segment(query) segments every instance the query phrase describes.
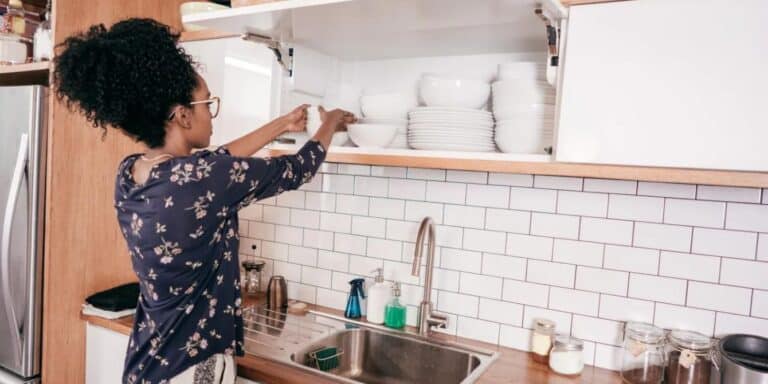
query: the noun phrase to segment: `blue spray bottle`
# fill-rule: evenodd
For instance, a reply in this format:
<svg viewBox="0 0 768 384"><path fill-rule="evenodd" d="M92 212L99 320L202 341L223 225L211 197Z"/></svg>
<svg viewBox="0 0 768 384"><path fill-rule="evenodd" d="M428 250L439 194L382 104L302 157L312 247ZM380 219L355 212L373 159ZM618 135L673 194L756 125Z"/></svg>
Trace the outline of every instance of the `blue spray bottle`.
<svg viewBox="0 0 768 384"><path fill-rule="evenodd" d="M345 312L345 317L352 319L357 319L362 317L361 307L360 303L362 299L365 299L365 295L363 289L364 279L358 278L350 281L351 288Z"/></svg>

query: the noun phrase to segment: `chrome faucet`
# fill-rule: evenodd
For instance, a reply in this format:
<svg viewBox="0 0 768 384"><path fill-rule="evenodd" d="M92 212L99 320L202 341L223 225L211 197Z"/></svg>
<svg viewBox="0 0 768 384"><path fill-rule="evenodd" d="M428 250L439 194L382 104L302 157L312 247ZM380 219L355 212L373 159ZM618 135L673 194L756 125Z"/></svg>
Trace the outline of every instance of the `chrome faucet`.
<svg viewBox="0 0 768 384"><path fill-rule="evenodd" d="M414 256L412 268L412 275L416 277L420 276L421 262L424 245L424 238L425 232L428 232L426 271L424 287L424 296L419 308L419 334L423 336L428 335L430 328L434 326L443 329L447 328L448 322L448 316L432 311L431 295L434 263L435 233L434 223L431 217L425 217L422 221L417 236Z"/></svg>

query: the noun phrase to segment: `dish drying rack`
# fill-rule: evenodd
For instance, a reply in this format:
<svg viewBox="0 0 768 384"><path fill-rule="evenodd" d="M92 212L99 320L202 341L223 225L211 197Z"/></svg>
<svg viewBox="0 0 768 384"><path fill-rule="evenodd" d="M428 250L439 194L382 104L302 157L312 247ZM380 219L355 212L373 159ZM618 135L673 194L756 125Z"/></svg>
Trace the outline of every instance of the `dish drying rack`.
<svg viewBox="0 0 768 384"><path fill-rule="evenodd" d="M294 315L284 311L268 309L264 306L251 306L243 309L244 338L246 343L246 352L254 354L261 352L271 354L283 354L287 356L299 349L301 346L328 335L343 325L342 323L336 324L325 324L317 321L316 315L310 313L302 316Z"/></svg>

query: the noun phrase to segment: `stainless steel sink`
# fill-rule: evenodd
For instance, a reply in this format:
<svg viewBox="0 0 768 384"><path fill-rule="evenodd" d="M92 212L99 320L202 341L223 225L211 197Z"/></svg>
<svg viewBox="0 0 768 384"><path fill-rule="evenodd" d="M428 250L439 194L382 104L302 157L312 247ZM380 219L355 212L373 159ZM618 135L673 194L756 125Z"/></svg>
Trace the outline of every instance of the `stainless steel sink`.
<svg viewBox="0 0 768 384"><path fill-rule="evenodd" d="M348 382L373 384L396 383L400 384L417 383L434 383L449 384L472 383L485 371L495 358L494 352L482 351L399 332L394 332L365 327L338 330L323 338L305 345L291 355L291 360L295 363L317 369L316 362L310 358L310 353L328 347L334 347L340 354L338 358L338 366L324 373L329 374Z"/></svg>

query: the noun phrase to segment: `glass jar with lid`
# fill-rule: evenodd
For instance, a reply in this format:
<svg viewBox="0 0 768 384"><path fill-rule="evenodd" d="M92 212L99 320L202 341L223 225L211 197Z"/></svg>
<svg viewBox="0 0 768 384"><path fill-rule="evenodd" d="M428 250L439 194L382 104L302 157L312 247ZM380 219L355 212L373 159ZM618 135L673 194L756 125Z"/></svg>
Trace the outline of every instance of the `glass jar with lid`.
<svg viewBox="0 0 768 384"><path fill-rule="evenodd" d="M533 359L538 362L547 363L550 350L552 346L552 341L555 331L555 324L553 321L545 319L535 319L533 333L532 331L531 349L533 353Z"/></svg>
<svg viewBox="0 0 768 384"><path fill-rule="evenodd" d="M261 290L262 281L261 272L265 265L265 261L251 261L249 260L242 262L242 265L245 270L245 275L243 279L243 284L245 291L248 295L257 295Z"/></svg>
<svg viewBox="0 0 768 384"><path fill-rule="evenodd" d="M664 346L665 334L662 329L651 324L639 322L630 322L625 325L622 359L621 377L625 383L634 384L657 384L662 382L665 362Z"/></svg>
<svg viewBox="0 0 768 384"><path fill-rule="evenodd" d="M665 383L670 384L707 384L710 382L711 370L711 357L710 353L713 343L710 337L700 333L696 332L681 330L672 330L668 336L668 348L669 352L667 360L666 379Z"/></svg>
<svg viewBox="0 0 768 384"><path fill-rule="evenodd" d="M564 375L570 375L575 376L581 374L584 368L583 347L583 342L575 337L564 335L559 335L554 338L554 343L549 356L549 365L551 369L557 373Z"/></svg>

